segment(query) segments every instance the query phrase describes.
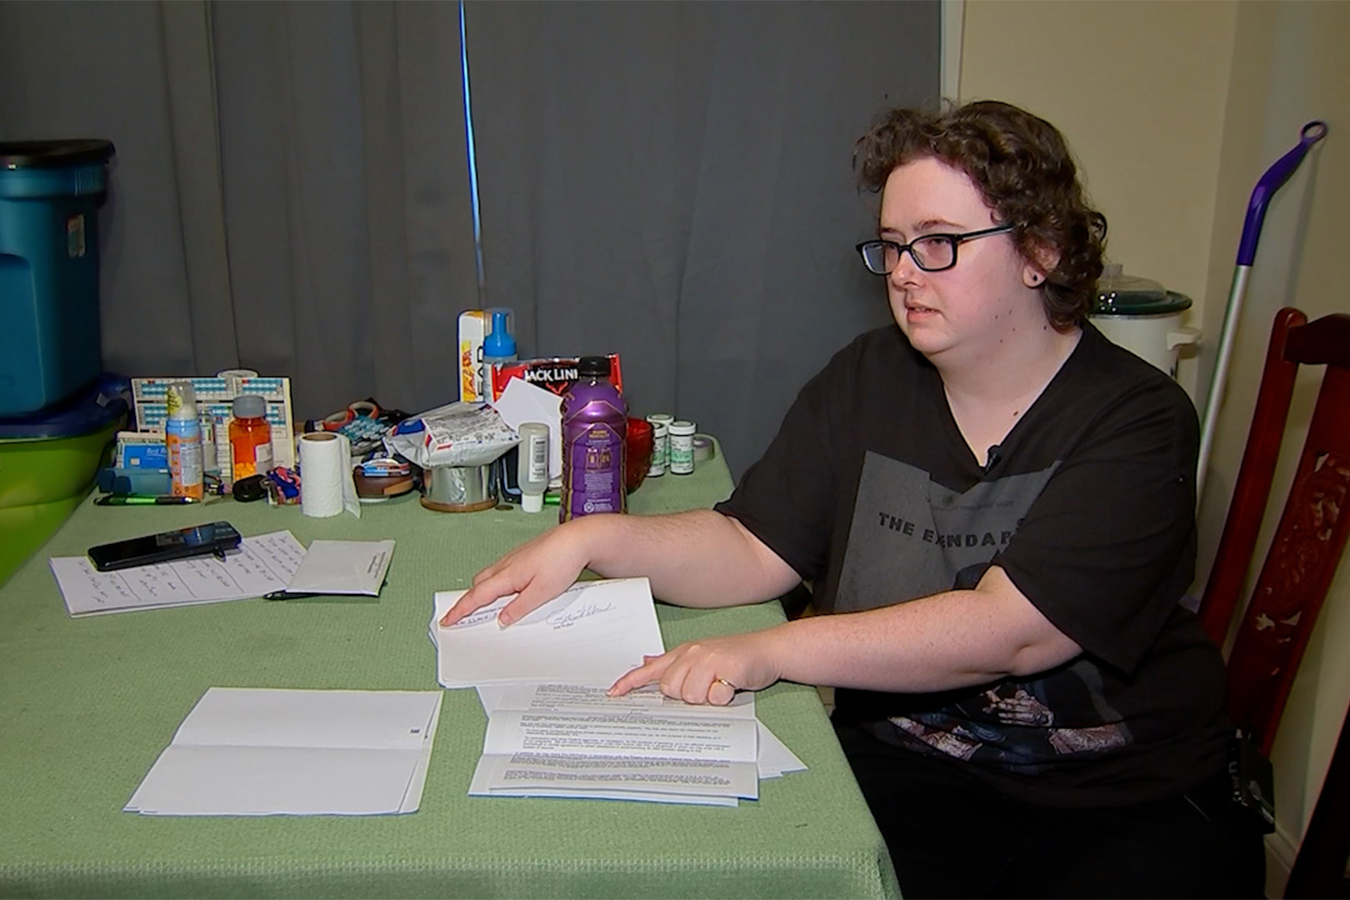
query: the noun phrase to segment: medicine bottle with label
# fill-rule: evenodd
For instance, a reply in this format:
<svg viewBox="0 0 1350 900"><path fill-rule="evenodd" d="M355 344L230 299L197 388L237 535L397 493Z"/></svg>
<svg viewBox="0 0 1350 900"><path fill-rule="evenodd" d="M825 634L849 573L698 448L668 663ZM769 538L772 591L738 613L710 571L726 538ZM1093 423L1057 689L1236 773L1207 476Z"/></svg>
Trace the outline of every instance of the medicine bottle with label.
<svg viewBox="0 0 1350 900"><path fill-rule="evenodd" d="M536 422L523 422L518 429L519 437L517 481L522 495L521 508L528 513L541 512L543 505L543 497L549 482L550 433L547 424Z"/></svg>
<svg viewBox="0 0 1350 900"><path fill-rule="evenodd" d="M695 423L685 420L676 420L669 425L669 471L673 474L690 474L694 471L695 465L693 439L696 429Z"/></svg>
<svg viewBox="0 0 1350 900"><path fill-rule="evenodd" d="M668 422L655 420L650 416L646 418L652 428L653 442L653 450L646 477L660 477L665 473L669 439L668 428Z"/></svg>
<svg viewBox="0 0 1350 900"><path fill-rule="evenodd" d="M648 474L650 477L662 474L666 471L669 465L669 426L675 420L673 415L666 413L652 413L645 418L653 425L654 448L651 468Z"/></svg>
<svg viewBox="0 0 1350 900"><path fill-rule="evenodd" d="M272 467L271 427L266 420L266 399L253 393L236 396L232 405L232 418L228 428L232 459L232 474L235 481L269 471Z"/></svg>

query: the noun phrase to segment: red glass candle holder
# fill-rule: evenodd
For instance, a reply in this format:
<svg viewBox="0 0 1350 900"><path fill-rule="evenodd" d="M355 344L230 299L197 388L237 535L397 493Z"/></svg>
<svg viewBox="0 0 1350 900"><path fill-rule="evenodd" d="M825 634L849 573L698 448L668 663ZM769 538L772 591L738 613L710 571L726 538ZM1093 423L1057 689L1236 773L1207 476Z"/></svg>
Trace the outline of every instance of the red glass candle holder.
<svg viewBox="0 0 1350 900"><path fill-rule="evenodd" d="M631 494L643 483L649 470L654 449L653 429L651 424L644 419L629 416L627 423L625 482L626 491Z"/></svg>

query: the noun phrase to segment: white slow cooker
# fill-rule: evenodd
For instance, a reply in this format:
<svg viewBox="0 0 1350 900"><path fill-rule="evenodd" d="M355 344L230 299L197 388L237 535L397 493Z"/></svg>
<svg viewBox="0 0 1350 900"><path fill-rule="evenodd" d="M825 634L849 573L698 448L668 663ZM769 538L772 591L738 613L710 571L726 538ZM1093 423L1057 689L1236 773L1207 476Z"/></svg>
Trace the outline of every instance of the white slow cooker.
<svg viewBox="0 0 1350 900"><path fill-rule="evenodd" d="M1134 353L1175 378L1177 371L1177 360L1181 346L1198 343L1200 336L1199 330L1181 324L1183 313L1193 304L1190 298L1178 293L1166 290L1157 281L1125 275L1120 264L1108 264L1098 282L1098 296L1088 318L1108 339Z"/></svg>

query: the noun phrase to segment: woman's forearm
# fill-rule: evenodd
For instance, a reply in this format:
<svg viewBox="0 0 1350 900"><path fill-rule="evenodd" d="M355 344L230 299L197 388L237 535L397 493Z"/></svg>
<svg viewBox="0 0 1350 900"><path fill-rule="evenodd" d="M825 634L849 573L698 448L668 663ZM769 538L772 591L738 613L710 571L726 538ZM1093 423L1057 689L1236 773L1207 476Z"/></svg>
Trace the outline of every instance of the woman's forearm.
<svg viewBox="0 0 1350 900"><path fill-rule="evenodd" d="M691 607L723 607L763 601L784 594L799 582L801 577L734 520L708 509L661 516L596 516L576 521L587 529L585 539L591 561L587 567L605 577L648 576L655 597L669 603Z"/></svg>

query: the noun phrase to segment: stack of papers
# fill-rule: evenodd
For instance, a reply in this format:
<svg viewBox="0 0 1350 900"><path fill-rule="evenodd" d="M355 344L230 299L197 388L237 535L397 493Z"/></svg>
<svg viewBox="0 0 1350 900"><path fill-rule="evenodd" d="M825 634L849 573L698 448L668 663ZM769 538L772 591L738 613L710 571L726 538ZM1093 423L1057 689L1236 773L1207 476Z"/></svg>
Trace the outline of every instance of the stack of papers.
<svg viewBox="0 0 1350 900"><path fill-rule="evenodd" d="M496 612L512 598L505 597L447 629L439 625L440 618L464 592L437 592L429 634L437 648L439 681L446 687L476 687L489 721L482 754L470 786L469 795L592 798L735 806L740 799L758 799L758 780L806 768L755 716L753 693L741 693L726 707L689 705L663 696L654 685L615 699L605 694L609 685L648 656L664 652L648 580L638 578L582 582L507 629L496 625Z"/></svg>
<svg viewBox="0 0 1350 900"><path fill-rule="evenodd" d="M406 813L418 810L441 707L442 692L276 690L211 688L202 696L124 809L147 815L364 815Z"/></svg>
<svg viewBox="0 0 1350 900"><path fill-rule="evenodd" d="M469 795L520 797L574 797L733 806L741 799L758 799L759 780L806 768L756 717L753 693L741 693L726 707L690 705L661 695L652 685L618 698L607 697L604 688L550 684L482 688L479 693L489 720L482 754L470 786Z"/></svg>
<svg viewBox="0 0 1350 900"><path fill-rule="evenodd" d="M377 596L385 578L395 543L391 540L372 542L314 540L307 551L288 530L242 539L239 550L228 553L223 561L210 555L108 572L99 572L86 557L52 557L49 562L71 617L246 599L271 595L346 594Z"/></svg>

